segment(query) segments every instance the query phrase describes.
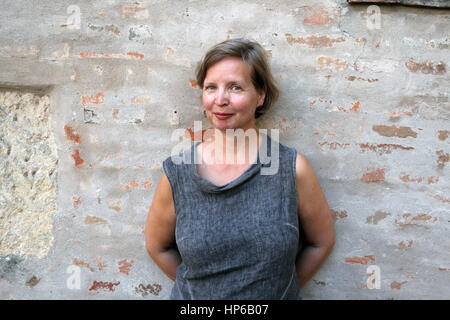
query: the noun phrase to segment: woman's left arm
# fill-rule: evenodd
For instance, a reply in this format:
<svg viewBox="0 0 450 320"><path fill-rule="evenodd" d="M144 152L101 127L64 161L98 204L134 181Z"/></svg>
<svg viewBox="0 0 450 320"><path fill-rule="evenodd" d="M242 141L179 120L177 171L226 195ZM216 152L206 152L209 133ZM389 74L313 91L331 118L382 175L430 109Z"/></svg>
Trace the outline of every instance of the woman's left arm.
<svg viewBox="0 0 450 320"><path fill-rule="evenodd" d="M300 289L304 286L318 270L332 251L335 242L334 237L334 223L329 206L320 185L316 175L312 167L304 155L297 153L296 164L296 179L298 199L298 211L299 223L304 233L304 237L306 242L306 246L302 251L296 262L296 268Z"/></svg>

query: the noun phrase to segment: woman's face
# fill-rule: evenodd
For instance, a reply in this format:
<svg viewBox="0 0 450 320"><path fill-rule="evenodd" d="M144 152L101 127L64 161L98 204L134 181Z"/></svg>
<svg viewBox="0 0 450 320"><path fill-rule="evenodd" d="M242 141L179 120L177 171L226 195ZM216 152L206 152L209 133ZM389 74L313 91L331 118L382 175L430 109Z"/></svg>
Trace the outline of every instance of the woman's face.
<svg viewBox="0 0 450 320"><path fill-rule="evenodd" d="M204 82L202 98L207 117L214 127L220 130L241 128L245 130L249 128L255 128L254 119L255 111L257 107L262 105L264 101L265 95L264 91L258 92L252 82L250 72L250 67L239 58L230 57L220 60L208 68Z"/></svg>

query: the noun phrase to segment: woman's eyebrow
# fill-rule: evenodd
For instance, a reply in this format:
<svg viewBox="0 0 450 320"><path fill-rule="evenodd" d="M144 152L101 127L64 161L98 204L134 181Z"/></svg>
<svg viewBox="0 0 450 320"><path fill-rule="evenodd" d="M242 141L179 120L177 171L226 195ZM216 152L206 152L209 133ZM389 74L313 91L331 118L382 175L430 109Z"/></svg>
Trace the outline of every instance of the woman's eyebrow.
<svg viewBox="0 0 450 320"><path fill-rule="evenodd" d="M234 80L227 82L228 85L233 84L234 84L242 85L242 82L238 80ZM208 82L204 82L205 87L207 85L214 85L217 83L213 81L206 81Z"/></svg>

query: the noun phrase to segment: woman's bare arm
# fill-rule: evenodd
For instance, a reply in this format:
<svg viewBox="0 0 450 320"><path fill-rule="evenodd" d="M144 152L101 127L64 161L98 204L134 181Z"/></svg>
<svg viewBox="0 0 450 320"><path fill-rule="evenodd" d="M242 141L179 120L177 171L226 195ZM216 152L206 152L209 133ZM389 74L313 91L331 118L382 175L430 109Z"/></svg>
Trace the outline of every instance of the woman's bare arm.
<svg viewBox="0 0 450 320"><path fill-rule="evenodd" d="M334 237L334 223L329 206L320 185L316 175L308 160L301 154L297 152L296 165L296 174L297 192L299 201L298 208L299 223L303 231L306 242L306 246L303 250L296 263L296 268L300 287L304 286L318 270L332 251L335 242Z"/></svg>
<svg viewBox="0 0 450 320"><path fill-rule="evenodd" d="M175 281L176 275L176 269L181 262L181 258L175 243L175 230L176 218L171 186L164 172L155 191L152 203L148 215L144 231L145 237L146 249L153 260L169 278Z"/></svg>

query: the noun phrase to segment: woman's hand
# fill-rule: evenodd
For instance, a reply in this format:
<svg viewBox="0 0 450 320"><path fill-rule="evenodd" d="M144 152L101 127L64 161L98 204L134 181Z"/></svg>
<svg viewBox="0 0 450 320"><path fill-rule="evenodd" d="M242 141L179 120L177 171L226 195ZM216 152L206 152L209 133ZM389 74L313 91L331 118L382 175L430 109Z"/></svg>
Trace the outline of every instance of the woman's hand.
<svg viewBox="0 0 450 320"><path fill-rule="evenodd" d="M303 287L306 282L314 275L326 259L334 247L334 223L329 206L313 169L307 159L299 153L297 153L296 164L296 174L297 192L299 201L298 206L298 210L299 224L304 233L304 237L306 242L306 246L303 250L296 263L297 274L300 287Z"/></svg>
<svg viewBox="0 0 450 320"><path fill-rule="evenodd" d="M176 247L175 238L175 232L176 218L174 205L170 183L164 172L155 191L153 200L149 212L144 231L145 237L146 249L153 260L163 271L169 278L175 281L176 275L176 270L181 261L180 255Z"/></svg>

